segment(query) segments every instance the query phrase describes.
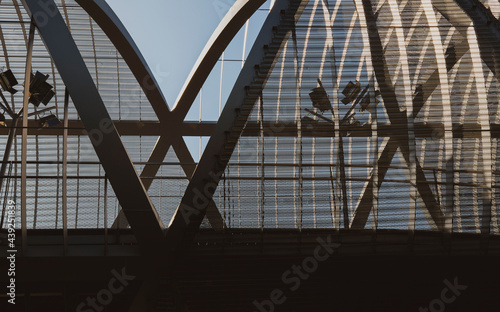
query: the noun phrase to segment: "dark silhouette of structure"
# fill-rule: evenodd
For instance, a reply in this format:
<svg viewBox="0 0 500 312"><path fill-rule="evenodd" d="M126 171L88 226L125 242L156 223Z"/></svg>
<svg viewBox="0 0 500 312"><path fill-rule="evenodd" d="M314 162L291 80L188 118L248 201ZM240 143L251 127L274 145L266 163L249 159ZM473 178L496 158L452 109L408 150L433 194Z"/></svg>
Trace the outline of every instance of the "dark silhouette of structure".
<svg viewBox="0 0 500 312"><path fill-rule="evenodd" d="M3 201L1 231L7 290L0 303L10 311L489 311L498 306L500 238L499 234L500 130L499 79L500 23L484 2L473 0L370 1L275 0L216 121L186 119L209 76L237 34L266 1L262 0L237 0L220 23L203 50L171 110L153 74L128 32L104 0L9 0L0 2L0 59L7 69L1 76L4 126L0 131L4 155L0 172ZM198 162L194 161L186 137L210 137Z"/></svg>

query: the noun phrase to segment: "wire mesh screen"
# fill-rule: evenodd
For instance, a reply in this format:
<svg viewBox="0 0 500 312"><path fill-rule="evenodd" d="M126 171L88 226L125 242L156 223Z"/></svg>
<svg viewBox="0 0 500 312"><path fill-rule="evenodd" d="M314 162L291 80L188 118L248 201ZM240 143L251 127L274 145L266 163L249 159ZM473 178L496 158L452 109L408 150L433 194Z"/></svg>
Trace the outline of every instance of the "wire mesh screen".
<svg viewBox="0 0 500 312"><path fill-rule="evenodd" d="M50 132L50 128L42 128L40 121L42 117L53 114L62 121L64 104L65 86L37 31L35 32L32 62L32 70L49 76L47 82L53 86L55 95L47 105L36 107L30 104L29 111L29 128L27 158L27 227L37 229L62 228L62 217L63 141L62 130L45 135ZM158 120L142 89L126 63L113 44L87 12L72 0L56 1L57 6L71 33L111 117L115 121L132 121L136 123L143 121ZM106 181L105 173L101 166L90 140L85 131L70 97L68 118L70 122L67 153L67 190L68 228L97 228L110 227L118 214L120 207L112 187ZM2 46L0 53L0 64L3 70L10 69L17 78L20 85L16 87L20 91L25 69L30 19L21 2L16 0L0 2L0 38ZM2 187L2 195L5 200L14 200L20 205L21 188L21 121L17 127L17 135L14 140ZM142 169L158 138L154 136L136 138L121 137L137 170ZM23 102L23 91L7 96L7 102L17 114ZM7 135L0 137L2 156L7 145ZM164 213L164 221L168 222L172 212ZM19 212L17 226L21 225ZM159 196L157 190L153 197ZM9 117L4 110L4 115ZM44 112L40 111L49 108Z"/></svg>
<svg viewBox="0 0 500 312"><path fill-rule="evenodd" d="M309 1L283 42L272 42L281 48L275 60L263 59L255 79L267 79L263 88L251 89L246 91L260 96L250 107L252 111L232 154L216 195L228 227L259 228L374 228L424 230L438 230L449 229L456 232L480 232L491 212L491 231L498 234L498 168L496 162L498 146L495 129L498 118L497 79L477 49L478 41L469 18L458 6L451 6L446 13L439 4L428 1L371 1L370 6L361 1L339 2ZM451 13L459 17L450 19Z"/></svg>
<svg viewBox="0 0 500 312"><path fill-rule="evenodd" d="M265 81L262 87L249 87L245 92L258 95L257 100L245 106L251 112L240 137L227 139L226 146L235 146L213 198L227 228L297 228L445 230L476 233L485 232L485 226L498 235L498 219L500 164L496 161L499 147L499 87L493 57L480 52L479 38L469 17L453 2L423 0L415 1L330 1L312 0L301 2L301 14L292 17L282 16L281 24L292 23L291 29L276 26L272 44L262 48L279 50L277 58L265 58L255 69L255 83ZM74 0L57 3L113 120L130 122L139 129L148 121L157 121L157 117L127 64L101 29ZM68 143L67 185L68 225L75 228L111 228L121 208L95 153L90 139L85 135L76 110L69 102L69 119L75 121ZM50 135L39 132L28 137L27 180L27 223L30 228L62 228L62 134ZM121 137L137 172L143 172L147 165L158 165L158 172L142 174L141 179L163 223L169 223L186 190L190 175L196 164L188 158L180 161L171 147L163 161L152 164L148 158L159 141L158 134ZM18 0L0 2L0 60L20 78L24 72L29 17ZM41 39L35 35L33 69L48 75L56 93L48 112L62 117L65 87ZM20 199L20 138L16 136L2 191L4 198ZM228 93L220 75L220 89L206 92L207 102L213 94L218 93L214 102L221 103ZM14 110L21 108L22 92L7 97ZM34 126L45 115L32 107ZM240 71L239 61L224 70ZM7 146L7 136L0 136L0 146Z"/></svg>

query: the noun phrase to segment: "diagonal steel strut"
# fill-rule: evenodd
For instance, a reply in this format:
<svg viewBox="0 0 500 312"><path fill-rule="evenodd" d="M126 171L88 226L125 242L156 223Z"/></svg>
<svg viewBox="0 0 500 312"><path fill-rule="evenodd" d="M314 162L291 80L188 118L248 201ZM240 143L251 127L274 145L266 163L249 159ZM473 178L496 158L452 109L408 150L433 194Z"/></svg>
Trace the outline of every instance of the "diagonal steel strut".
<svg viewBox="0 0 500 312"><path fill-rule="evenodd" d="M410 162L408 137L407 118L405 114L399 110L399 107L384 57L381 63L378 56L383 55L383 48L376 24L376 20L370 0L363 0L363 6L368 28L368 33L370 41L370 49L374 70L391 124L400 126L404 135L392 137L382 151L381 155L378 160L378 186L382 184L391 162L398 148L400 148L407 163ZM443 225L444 216L426 180L425 175L419 163L418 159L415 158L417 181L417 188L424 202L432 221L440 230ZM373 174L365 186L354 215L351 225L352 229L362 229L365 225L372 207L373 187ZM428 97L433 92L426 92L422 101L420 97L415 97L419 102L414 104L414 110L413 115L416 116ZM436 76L432 75L427 82L423 90L427 91L436 87L438 82L436 69Z"/></svg>
<svg viewBox="0 0 500 312"><path fill-rule="evenodd" d="M47 49L50 54L69 93L93 144L95 151L126 214L139 244L145 253L156 253L158 246L164 243L163 225L150 200L114 126L86 65L56 5L53 0L23 0L22 2L28 13L34 20Z"/></svg>
<svg viewBox="0 0 500 312"><path fill-rule="evenodd" d="M192 240L202 220L222 174L226 167L230 156L235 147L237 140L232 140L241 136L244 124L248 118L249 114L270 74L297 18L301 13L308 1L289 0L277 0L264 24L227 101L220 118L189 184L169 227L167 234L167 242L170 250L177 250ZM255 67L261 65L264 59L268 61L260 72L256 73ZM257 74L259 78L255 80Z"/></svg>

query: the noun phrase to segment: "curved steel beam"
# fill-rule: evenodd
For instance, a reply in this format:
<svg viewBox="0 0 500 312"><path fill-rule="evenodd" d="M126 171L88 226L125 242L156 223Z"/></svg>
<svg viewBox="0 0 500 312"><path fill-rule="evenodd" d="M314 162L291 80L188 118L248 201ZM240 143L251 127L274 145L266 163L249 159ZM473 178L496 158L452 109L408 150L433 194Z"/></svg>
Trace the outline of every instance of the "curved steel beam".
<svg viewBox="0 0 500 312"><path fill-rule="evenodd" d="M384 58L382 58L382 62L373 62L374 71L384 100L384 105L391 124L399 126L405 130L403 135L398 138L392 137L382 151L381 157L379 157L378 183L379 187L384 180L388 167L379 161L385 162L393 158L398 148L408 151L408 118L406 113L400 111L396 96ZM422 168L419 163L415 159L417 181L424 182L417 184L417 188L433 221L436 225L438 229L442 229L443 214L433 195L424 175ZM368 33L370 41L370 47L373 60L378 60L378 55L384 55L382 44L376 23L376 15L374 14L372 4L370 0L359 0L362 4L366 20ZM359 229L365 226L369 214L372 207L373 189L373 174L369 182L365 185L363 193L358 202L358 206L351 224L351 228L355 229ZM405 161L409 162L408 153L404 151Z"/></svg>
<svg viewBox="0 0 500 312"><path fill-rule="evenodd" d="M179 118L172 115L165 99L147 63L130 35L123 24L114 12L104 0L76 0L79 5L91 16L105 33L118 50L136 78L147 97L161 123L160 127L160 131L168 136L172 136L174 132L182 128L177 125L183 121L184 117ZM162 162L165 157L170 145L166 140L162 140L161 136L156 145L149 158L151 162ZM160 166L158 165L146 164L142 176L145 172L149 176L155 176ZM217 208L212 204L210 211L211 223L219 224L222 220L213 216L218 216ZM117 220L121 220L123 225L129 224L124 217L122 210ZM147 191L150 183L154 180L150 179L144 185ZM176 120L179 122L174 125L171 122ZM115 221L114 225L119 224ZM179 157L182 162L185 161ZM179 131L177 134L182 135ZM230 12L234 12L233 8Z"/></svg>
<svg viewBox="0 0 500 312"><path fill-rule="evenodd" d="M228 156L232 154L236 144L227 142L228 136L239 137L243 129L237 125L245 123L258 95L258 90L262 89L271 73L277 59L281 53L285 40L294 26L295 20L300 15L309 0L278 0L275 4L267 18L251 50L248 58L231 92L217 124L204 152L170 224L166 235L167 241L167 249L176 250L192 240L202 221L216 188L229 160ZM262 65L264 57L267 61L263 69L256 74L255 66ZM274 32L272 27L281 26L281 30ZM285 10L285 17L281 17L281 10ZM249 87L246 93L244 87ZM260 79L255 80L257 74ZM257 90L251 93L250 89ZM275 42L275 46L270 45Z"/></svg>
<svg viewBox="0 0 500 312"><path fill-rule="evenodd" d="M475 78L475 84L478 96L480 112L486 112L479 115L479 120L481 125L482 133L481 141L483 156L483 174L484 178L483 187L483 210L481 218L481 232L483 235L483 240L486 241L490 232L492 201L492 194L491 157L492 153L491 138L490 134L486 132L490 130L487 100L485 97L486 91L484 76L480 61L481 59L500 82L500 72L499 68L500 58L500 21L480 1L474 0L455 0L443 8L441 2L437 1L433 2L434 6L466 37L470 49L472 62L472 72ZM460 14L461 18L455 17Z"/></svg>
<svg viewBox="0 0 500 312"><path fill-rule="evenodd" d="M409 204L410 208L409 221L409 227L410 235L414 236L417 202L417 178L416 149L414 129L414 123L412 114L413 110L413 99L411 87L411 83L407 49L406 48L406 41L398 3L394 0L388 0L389 7L392 17L392 22L395 29L399 53L399 57L398 62L401 66L401 70L403 78L403 90L398 91L403 93L404 99L401 104L406 109L406 115L407 131L406 135L408 139L407 143L400 145L400 149L407 163L410 182L410 199ZM395 91L397 91L396 86L394 86ZM421 196L425 196L423 193Z"/></svg>
<svg viewBox="0 0 500 312"><path fill-rule="evenodd" d="M498 67L500 62L500 22L479 0L457 0L446 2L433 0L432 4L450 23L460 31L466 39L468 36L468 28L473 25L476 33L475 36L479 46L479 50L481 58L495 76L498 81L500 81L500 71Z"/></svg>
<svg viewBox="0 0 500 312"><path fill-rule="evenodd" d="M103 0L75 0L95 21L105 33L117 49L131 70L152 106L156 114L160 120L165 119L169 112L169 108L165 99L152 72L146 62L139 49L121 21L108 4Z"/></svg>
<svg viewBox="0 0 500 312"><path fill-rule="evenodd" d="M492 201L492 153L492 143L489 131L490 127L489 122L489 112L486 87L485 84L484 74L481 61L479 41L476 37L476 31L470 26L467 32L467 39L470 47L472 63L472 73L475 79L475 85L478 98L478 103L479 113L478 120L481 127L481 144L483 163L483 192L482 196L483 202L483 210L480 219L480 224L483 243L487 242L490 233Z"/></svg>
<svg viewBox="0 0 500 312"><path fill-rule="evenodd" d="M116 129L113 124L91 75L65 22L53 0L22 0L24 7L36 25L47 50L51 56L68 91L91 140L93 147L126 214L136 237L144 252L149 254L158 252L158 246L164 242L163 225L131 161Z"/></svg>
<svg viewBox="0 0 500 312"><path fill-rule="evenodd" d="M240 29L262 4L266 0L238 0L231 8L212 35L199 57L192 70L176 102L174 109L173 114L167 114L170 118L169 126L164 127L162 131L168 136L172 136L173 133L181 128L178 125L183 121L198 93L220 56ZM165 157L168 150L170 140L161 140L160 137L151 155L150 160L157 163L161 162ZM209 212L207 216L213 228L222 228L223 221L214 203L212 201L209 206ZM146 165L145 169L149 174L155 176L160 166L158 165ZM122 212L120 212L113 226L126 225ZM182 162L191 163L191 156L187 157L187 153L183 153L185 158L178 157Z"/></svg>
<svg viewBox="0 0 500 312"><path fill-rule="evenodd" d="M452 89L448 79L448 75L445 49L442 43L438 27L438 21L432 6L431 0L422 0L422 6L429 26L429 30L434 49L435 56L439 78L441 95L442 109L442 119L444 126L444 147L445 157L446 179L446 184L444 200L444 230L447 235L452 232L453 222L453 212L455 187L454 186L454 164L453 141L453 133L451 99ZM414 106L411 111L415 111Z"/></svg>
<svg viewBox="0 0 500 312"><path fill-rule="evenodd" d="M173 112L177 118L184 119L188 112L198 93L221 55L238 32L245 23L257 10L266 0L237 0L215 30L196 62L181 91L176 101Z"/></svg>

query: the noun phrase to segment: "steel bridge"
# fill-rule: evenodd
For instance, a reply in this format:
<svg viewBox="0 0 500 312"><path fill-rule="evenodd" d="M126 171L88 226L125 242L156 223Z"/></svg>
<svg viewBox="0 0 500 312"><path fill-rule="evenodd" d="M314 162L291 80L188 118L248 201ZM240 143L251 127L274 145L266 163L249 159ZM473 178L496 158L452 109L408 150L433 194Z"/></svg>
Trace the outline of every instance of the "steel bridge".
<svg viewBox="0 0 500 312"><path fill-rule="evenodd" d="M0 146L4 146L0 173L2 198L1 240L6 273L10 264L8 255L16 254L16 306L8 304L9 295L0 294L4 306L21 311L338 311L417 310L421 307L469 311L491 311L499 290L500 230L500 163L498 159L500 135L500 11L489 7L492 1L466 0L235 0L206 44L174 103L168 104L153 71L120 20L104 0L4 0L0 2L0 63L18 78L17 94L3 87L1 106L6 126L0 129ZM36 81L35 71L45 74L56 95L46 106L32 105L31 81ZM443 299L443 286L453 282L467 286L451 299ZM54 115L62 124L47 128L44 119ZM303 270L292 278L288 274L296 264ZM211 114L218 103L219 114Z"/></svg>

